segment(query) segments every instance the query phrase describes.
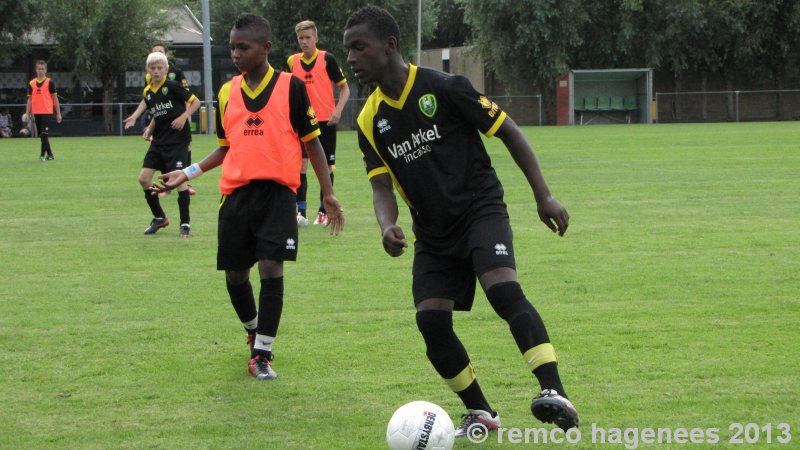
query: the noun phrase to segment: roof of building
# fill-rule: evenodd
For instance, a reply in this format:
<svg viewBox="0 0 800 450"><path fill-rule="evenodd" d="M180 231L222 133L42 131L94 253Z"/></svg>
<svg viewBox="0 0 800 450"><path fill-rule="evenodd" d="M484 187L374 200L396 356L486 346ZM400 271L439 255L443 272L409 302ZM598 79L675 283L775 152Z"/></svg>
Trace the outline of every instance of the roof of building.
<svg viewBox="0 0 800 450"><path fill-rule="evenodd" d="M202 28L202 24L187 6L183 5L178 7L173 8L176 24L175 28L166 31L162 41L167 43L172 47L202 47L203 43ZM31 46L39 46L48 47L53 45L53 41L48 38L43 30L38 28L31 31L28 35Z"/></svg>

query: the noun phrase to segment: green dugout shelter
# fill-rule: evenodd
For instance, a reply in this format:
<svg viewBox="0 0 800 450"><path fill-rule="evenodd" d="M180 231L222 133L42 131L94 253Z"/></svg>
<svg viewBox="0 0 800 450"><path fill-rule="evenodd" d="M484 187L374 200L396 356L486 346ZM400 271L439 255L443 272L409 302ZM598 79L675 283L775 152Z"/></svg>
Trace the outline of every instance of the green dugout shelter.
<svg viewBox="0 0 800 450"><path fill-rule="evenodd" d="M596 70L572 70L564 74L557 82L557 121L559 125L615 123L652 123L651 101L653 98L652 69L598 69Z"/></svg>

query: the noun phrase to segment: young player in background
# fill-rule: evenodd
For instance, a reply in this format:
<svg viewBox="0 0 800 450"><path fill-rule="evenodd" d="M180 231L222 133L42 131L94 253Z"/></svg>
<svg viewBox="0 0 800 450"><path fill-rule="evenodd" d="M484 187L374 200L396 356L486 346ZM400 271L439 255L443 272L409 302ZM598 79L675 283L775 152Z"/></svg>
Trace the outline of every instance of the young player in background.
<svg viewBox="0 0 800 450"><path fill-rule="evenodd" d="M169 62L169 55L167 45L159 42L152 45L150 51L162 53L167 56L168 66L167 79L178 83L188 91L190 90L188 82L183 72L178 66L173 63ZM148 108L143 98L138 105L135 111L123 121L124 129L130 129ZM145 77L145 87L151 84L151 77L150 73L146 72ZM188 148L188 164L191 164L191 142ZM189 185L188 190L190 195L195 195L196 191ZM164 191L160 195L165 196L169 194L169 191ZM153 118L148 117L148 123Z"/></svg>
<svg viewBox="0 0 800 450"><path fill-rule="evenodd" d="M304 81L312 105L317 115L321 133L319 139L325 152L332 185L334 180L336 142L336 128L349 96L347 81L333 54L316 48L319 40L315 22L308 20L304 20L295 25L295 30L301 51L289 57L287 63L289 70L297 77ZM297 204L297 222L300 227L308 226L307 211L307 177L308 158L304 150L301 171L301 184L298 189ZM320 203L314 224L327 224L326 210L322 201L322 193L320 190ZM339 101L334 101L333 84L339 89Z"/></svg>
<svg viewBox="0 0 800 450"><path fill-rule="evenodd" d="M47 66L46 62L42 60L37 60L35 66L37 76L28 83L27 92L28 96L25 113L25 115L30 121L31 113L40 138L41 143L40 152L40 161L54 160L54 157L49 139L49 130L53 115L55 116L57 123L61 123L62 119L61 111L55 84L51 78L47 76Z"/></svg>
<svg viewBox="0 0 800 450"><path fill-rule="evenodd" d="M143 91L143 99L150 111L153 118L143 134L146 140L152 137L149 149L145 156L138 180L143 189L147 203L153 215L151 223L145 230L145 234L153 234L170 223L160 204L159 196L152 191L154 172L159 171L164 173L189 167L188 150L192 137L189 126L190 116L200 107L200 101L180 84L167 78L168 64L166 55L159 52L151 52L147 59L147 70L151 77L151 81ZM190 238L190 196L187 185L183 183L178 187L178 201L181 223L179 237Z"/></svg>

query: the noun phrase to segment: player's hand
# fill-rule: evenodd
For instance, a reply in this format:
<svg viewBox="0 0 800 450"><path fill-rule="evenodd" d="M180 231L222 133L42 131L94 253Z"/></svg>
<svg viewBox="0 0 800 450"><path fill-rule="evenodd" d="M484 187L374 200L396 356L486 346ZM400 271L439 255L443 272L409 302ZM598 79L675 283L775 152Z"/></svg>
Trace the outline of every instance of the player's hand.
<svg viewBox="0 0 800 450"><path fill-rule="evenodd" d="M549 228L554 232L557 232L560 237L564 235L568 227L569 219L569 215L564 207L552 197L548 197L545 200L537 204L537 210L540 220Z"/></svg>
<svg viewBox="0 0 800 450"><path fill-rule="evenodd" d="M176 130L180 130L183 129L187 122L188 118L184 113L176 118L171 122L171 128Z"/></svg>
<svg viewBox="0 0 800 450"><path fill-rule="evenodd" d="M401 228L395 224L384 229L382 236L382 240L385 251L392 257L398 257L404 253L404 249L408 247L408 244Z"/></svg>
<svg viewBox="0 0 800 450"><path fill-rule="evenodd" d="M345 219L342 208L335 196L331 195L323 197L323 202L328 220L328 223L324 226L329 228L330 235L337 235L344 229Z"/></svg>
<svg viewBox="0 0 800 450"><path fill-rule="evenodd" d="M149 126L144 128L142 136L145 141L152 142L152 137L150 128Z"/></svg>
<svg viewBox="0 0 800 450"><path fill-rule="evenodd" d="M134 119L130 116L123 120L124 129L128 129L132 127L135 123L135 119Z"/></svg>
<svg viewBox="0 0 800 450"><path fill-rule="evenodd" d="M160 185L154 185L154 188L160 192L164 191L171 190L179 186L183 183L188 181L185 173L181 170L177 170L161 175L158 178Z"/></svg>
<svg viewBox="0 0 800 450"><path fill-rule="evenodd" d="M334 111L330 113L329 117L328 122L327 121L328 126L334 126L338 124L340 120L341 116L341 114L336 112L335 109Z"/></svg>

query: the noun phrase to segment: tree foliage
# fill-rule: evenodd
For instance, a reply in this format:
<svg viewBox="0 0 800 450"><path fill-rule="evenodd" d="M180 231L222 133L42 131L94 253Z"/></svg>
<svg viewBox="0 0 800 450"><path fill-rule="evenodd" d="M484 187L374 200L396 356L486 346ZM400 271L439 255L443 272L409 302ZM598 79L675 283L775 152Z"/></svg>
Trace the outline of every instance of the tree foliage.
<svg viewBox="0 0 800 450"><path fill-rule="evenodd" d="M103 83L104 103L113 102L115 82L123 77L126 70L144 67L144 57L153 41L160 38L173 24L166 7L171 4L152 0L49 0L44 22L47 26L47 34L55 44L52 56L73 73L74 77L95 77ZM107 129L111 129L111 107L106 107L104 114Z"/></svg>
<svg viewBox="0 0 800 450"><path fill-rule="evenodd" d="M577 0L499 0L488 2L480 0L438 0L444 2L456 2L463 6L465 21L471 30L469 43L483 58L489 71L511 89L521 85L534 85L544 94L546 104L557 78L568 69L589 69L647 67L672 74L679 91L681 78L687 74L698 76L702 83L711 75L723 80L732 88L737 78L751 82L761 80L778 87L786 87L790 80L800 83L800 3L796 0L598 0L589 2Z"/></svg>
<svg viewBox="0 0 800 450"><path fill-rule="evenodd" d="M255 14L264 16L269 20L273 31L273 48L270 58L270 63L277 68L285 68L285 62L288 56L299 51L293 25L302 20L312 20L317 24L319 36L318 47L333 52L343 69L348 70L345 61L346 56L342 43L344 26L351 13L367 3L359 0L309 0L301 2L289 0L216 0L211 3L212 35L217 45L227 45L230 30L237 17L243 14ZM400 27L401 37L401 47L406 58L412 59L416 52L417 18L417 0L377 0L370 3L386 8L396 19ZM423 9L426 13L423 22L423 35L426 39L432 36L438 25L436 10L436 0L423 0Z"/></svg>
<svg viewBox="0 0 800 450"><path fill-rule="evenodd" d="M38 11L33 0L0 0L0 42L0 65L16 56L24 51L28 42L27 38L27 34L38 25L39 16Z"/></svg>

